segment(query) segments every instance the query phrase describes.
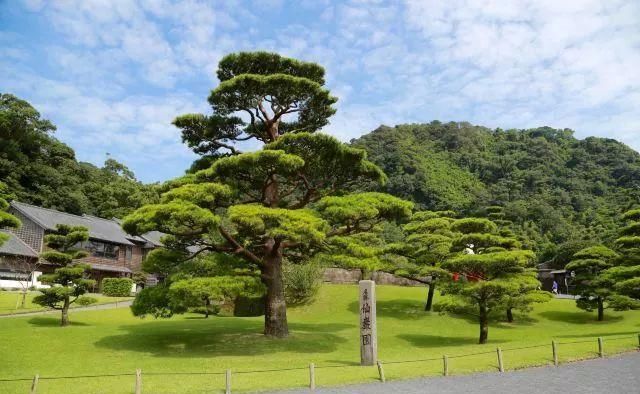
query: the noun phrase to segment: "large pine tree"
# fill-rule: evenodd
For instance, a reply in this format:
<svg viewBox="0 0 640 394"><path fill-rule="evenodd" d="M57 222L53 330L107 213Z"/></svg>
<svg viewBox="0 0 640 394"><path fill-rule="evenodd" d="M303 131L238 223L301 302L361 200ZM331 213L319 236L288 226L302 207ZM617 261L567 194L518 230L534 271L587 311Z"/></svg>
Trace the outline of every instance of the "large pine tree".
<svg viewBox="0 0 640 394"><path fill-rule="evenodd" d="M265 306L265 335L284 338L288 333L282 266L284 256L310 255L318 250L327 238L367 231L379 220L409 215L412 204L381 193L343 194L352 186L363 181L385 182L386 177L378 168L367 160L364 151L349 147L326 135L313 133L328 122L328 117L335 112L332 106L336 100L324 87L324 69L318 65L281 57L275 54L259 52L234 54L222 58L217 74L222 83L209 96L213 115L185 115L177 118L174 123L183 130L183 139L197 152L206 154L215 159L210 167L171 183L160 204L145 206L126 218L123 225L132 234L156 229L167 234L163 240L166 248L179 255L178 261L191 259L193 247L200 253L212 252L237 256L243 260L247 268L257 270L266 289ZM254 152L240 153L237 142L255 140L265 143L264 148Z"/></svg>

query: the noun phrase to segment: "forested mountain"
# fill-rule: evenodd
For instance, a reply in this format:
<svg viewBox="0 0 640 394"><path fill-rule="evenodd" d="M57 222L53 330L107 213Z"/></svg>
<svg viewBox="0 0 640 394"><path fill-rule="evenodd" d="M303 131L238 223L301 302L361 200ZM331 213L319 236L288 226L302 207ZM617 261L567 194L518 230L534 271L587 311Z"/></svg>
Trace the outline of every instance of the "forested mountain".
<svg viewBox="0 0 640 394"><path fill-rule="evenodd" d="M555 255L559 246L575 245L559 252L568 256L589 242L608 242L614 239L621 225L620 214L640 203L640 154L616 140L592 137L578 141L570 129L559 130L546 127L524 130L494 130L464 122L443 123L436 121L427 124L415 124L392 127L383 126L351 143L368 151L369 158L383 169L389 178L385 191L415 202L420 209L453 210L462 215L495 217L498 205L501 220L514 230L544 261ZM107 159L102 168L76 160L74 150L54 137L55 125L42 117L29 103L9 94L0 94L0 182L7 185L0 193L24 202L77 214L85 213L103 217L122 217L140 206L158 201L158 185L143 185L126 166L112 159ZM193 167L202 167L202 160Z"/></svg>
<svg viewBox="0 0 640 394"><path fill-rule="evenodd" d="M487 207L502 206L503 219L539 253L541 261L554 255L557 245L585 240L612 241L621 224L620 214L640 202L640 154L623 144L611 139L590 137L583 140L576 139L571 130L545 127L523 130L494 130L464 122L443 123L436 121L427 124L411 124L392 127L382 126L367 135L352 141L353 145L366 149L371 160L383 168L389 179L386 190L395 195L414 201L422 208L437 210L454 210L464 215L488 216Z"/></svg>
<svg viewBox="0 0 640 394"><path fill-rule="evenodd" d="M23 202L76 214L90 214L102 217L121 217L143 204L156 201L158 195L154 185L145 185L135 179L134 174L125 166L112 159L107 160L101 169L92 164L77 161L73 149L55 138L53 134L55 127L50 121L41 118L40 114L27 102L9 94L0 94L0 182L6 184L7 197Z"/></svg>

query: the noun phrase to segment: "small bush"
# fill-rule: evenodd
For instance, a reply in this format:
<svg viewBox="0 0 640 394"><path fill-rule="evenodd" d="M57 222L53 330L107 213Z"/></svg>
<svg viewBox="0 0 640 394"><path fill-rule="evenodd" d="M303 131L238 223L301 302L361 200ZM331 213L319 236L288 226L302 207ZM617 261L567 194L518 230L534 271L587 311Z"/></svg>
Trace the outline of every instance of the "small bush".
<svg viewBox="0 0 640 394"><path fill-rule="evenodd" d="M288 305L303 305L311 303L317 294L322 282L323 269L318 263L311 262L304 264L299 264L285 263L283 267L283 272L285 288L285 297Z"/></svg>
<svg viewBox="0 0 640 394"><path fill-rule="evenodd" d="M138 293L130 308L135 316L143 317L148 314L150 314L155 318L168 318L172 316L173 312L169 305L170 301L168 295L168 288L163 285L157 285L159 286L144 288Z"/></svg>
<svg viewBox="0 0 640 394"><path fill-rule="evenodd" d="M78 298L75 303L78 305L82 306L86 306L97 303L98 301L98 299L94 297L88 296L82 296Z"/></svg>
<svg viewBox="0 0 640 394"><path fill-rule="evenodd" d="M104 278L102 286L102 294L106 296L113 297L123 297L130 296L133 282L130 278Z"/></svg>

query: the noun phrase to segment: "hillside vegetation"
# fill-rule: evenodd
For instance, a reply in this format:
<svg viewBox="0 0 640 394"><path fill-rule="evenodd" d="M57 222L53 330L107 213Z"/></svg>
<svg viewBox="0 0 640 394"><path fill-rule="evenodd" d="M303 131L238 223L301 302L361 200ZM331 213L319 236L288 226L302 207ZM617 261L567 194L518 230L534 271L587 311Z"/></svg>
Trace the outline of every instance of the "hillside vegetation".
<svg viewBox="0 0 640 394"><path fill-rule="evenodd" d="M623 144L612 139L590 137L583 140L576 139L571 130L545 127L523 130L494 130L464 122L443 123L436 121L427 124L411 124L392 127L382 126L367 135L352 141L353 145L366 149L370 159L382 168L390 179L385 189L393 194L416 202L420 208L435 210L454 210L464 215L485 216L489 206L502 206L505 220L511 221L514 230L540 253L543 260L555 254L557 245L584 240L608 242L614 238L620 223L620 214L640 202L640 154Z"/></svg>
<svg viewBox="0 0 640 394"><path fill-rule="evenodd" d="M27 102L9 94L0 94L0 195L23 202L76 214L90 214L106 218L121 217L143 204L155 201L157 194L153 185L145 185L135 179L134 175L127 167L113 159L107 159L102 168L86 162L78 162L73 149L53 136L56 126L48 120L42 118L36 109Z"/></svg>

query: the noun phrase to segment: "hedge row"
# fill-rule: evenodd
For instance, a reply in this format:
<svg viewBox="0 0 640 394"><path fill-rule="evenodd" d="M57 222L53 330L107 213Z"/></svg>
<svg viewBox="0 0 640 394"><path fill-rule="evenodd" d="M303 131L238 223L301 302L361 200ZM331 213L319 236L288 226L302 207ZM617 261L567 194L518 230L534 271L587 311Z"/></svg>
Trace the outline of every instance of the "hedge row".
<svg viewBox="0 0 640 394"><path fill-rule="evenodd" d="M115 297L123 297L130 296L133 282L130 278L104 278L102 284L102 294L106 296Z"/></svg>

